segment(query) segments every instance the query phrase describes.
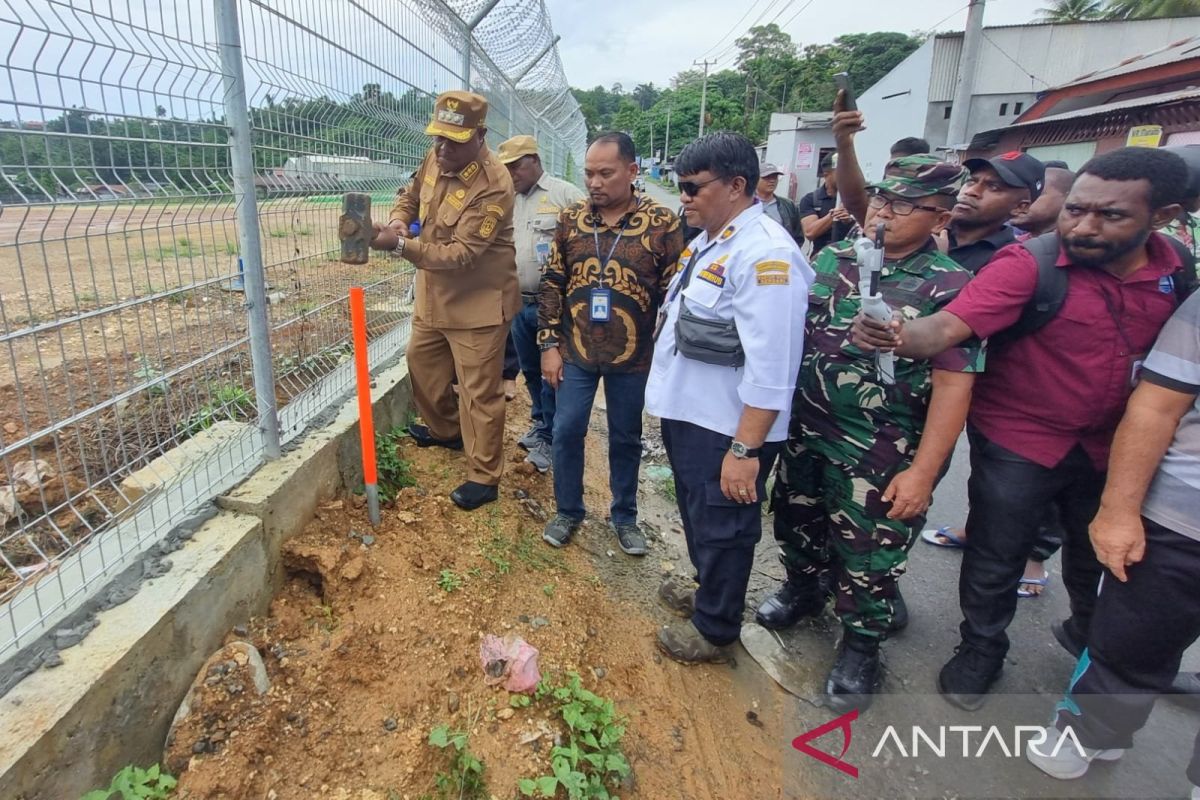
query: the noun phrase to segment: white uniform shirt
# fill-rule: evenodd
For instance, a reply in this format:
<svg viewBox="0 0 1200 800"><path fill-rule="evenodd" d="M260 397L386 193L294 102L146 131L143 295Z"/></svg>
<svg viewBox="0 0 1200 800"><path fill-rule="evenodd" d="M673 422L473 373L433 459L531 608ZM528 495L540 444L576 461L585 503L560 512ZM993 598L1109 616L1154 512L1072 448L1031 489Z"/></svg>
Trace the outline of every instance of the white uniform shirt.
<svg viewBox="0 0 1200 800"><path fill-rule="evenodd" d="M545 262L537 255L537 244L543 244L548 257L549 246L553 239L559 214L562 210L585 196L581 188L544 173L526 194L516 193L514 199L514 237L520 290L524 293L537 293Z"/></svg>
<svg viewBox="0 0 1200 800"><path fill-rule="evenodd" d="M666 317L656 343L646 391L646 411L656 416L690 423L733 437L745 405L780 412L764 441L786 440L793 393L801 361L809 287L815 275L787 231L764 214L762 204L757 202L729 223L712 243L704 232L681 253L680 266L668 290L664 306ZM690 313L701 317L724 320L735 319L746 362L741 368L715 366L684 357L675 350L675 327L682 297L686 297ZM687 289L679 290L687 264L694 253L699 253Z"/></svg>

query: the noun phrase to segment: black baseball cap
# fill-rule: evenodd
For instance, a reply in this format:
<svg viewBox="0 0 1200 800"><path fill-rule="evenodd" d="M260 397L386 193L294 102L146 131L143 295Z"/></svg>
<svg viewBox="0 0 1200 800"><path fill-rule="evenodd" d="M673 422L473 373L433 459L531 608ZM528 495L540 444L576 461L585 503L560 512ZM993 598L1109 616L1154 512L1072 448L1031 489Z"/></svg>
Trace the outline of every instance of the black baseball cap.
<svg viewBox="0 0 1200 800"><path fill-rule="evenodd" d="M966 160L963 164L970 172L985 166L991 167L1007 185L1029 189L1031 201L1038 198L1044 185L1045 171L1045 163L1025 153L1018 151L1011 151L988 159L976 158Z"/></svg>

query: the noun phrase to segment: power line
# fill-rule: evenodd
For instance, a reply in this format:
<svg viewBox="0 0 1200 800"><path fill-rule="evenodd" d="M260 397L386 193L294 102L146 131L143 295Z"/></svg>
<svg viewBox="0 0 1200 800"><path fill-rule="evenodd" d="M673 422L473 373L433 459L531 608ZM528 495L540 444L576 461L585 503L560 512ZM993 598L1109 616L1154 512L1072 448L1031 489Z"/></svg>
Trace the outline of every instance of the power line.
<svg viewBox="0 0 1200 800"><path fill-rule="evenodd" d="M806 9L811 5L813 0L808 0L802 7L786 21L780 25L781 29L785 28L789 25Z"/></svg>
<svg viewBox="0 0 1200 800"><path fill-rule="evenodd" d="M748 8L739 20L731 26L729 30L710 48L701 54L700 58L703 58L718 48L725 41L728 36L732 34L749 15L762 0L755 0Z"/></svg>
<svg viewBox="0 0 1200 800"><path fill-rule="evenodd" d="M928 32L933 32L935 28L947 21L968 8L971 4L969 3L952 12L948 15L932 25L924 29L922 29Z"/></svg>
<svg viewBox="0 0 1200 800"><path fill-rule="evenodd" d="M762 11L752 24L747 27L746 34L751 29L759 25L766 16L781 0L772 0ZM737 49L737 39L732 43L713 59L715 61L721 61ZM788 6L796 0L787 0Z"/></svg>
<svg viewBox="0 0 1200 800"><path fill-rule="evenodd" d="M1031 81L1036 81L1041 83L1048 88L1050 86L1047 82L1031 73L1013 57L989 37L984 30L982 33L983 38L999 51L1001 54L1031 79Z"/></svg>

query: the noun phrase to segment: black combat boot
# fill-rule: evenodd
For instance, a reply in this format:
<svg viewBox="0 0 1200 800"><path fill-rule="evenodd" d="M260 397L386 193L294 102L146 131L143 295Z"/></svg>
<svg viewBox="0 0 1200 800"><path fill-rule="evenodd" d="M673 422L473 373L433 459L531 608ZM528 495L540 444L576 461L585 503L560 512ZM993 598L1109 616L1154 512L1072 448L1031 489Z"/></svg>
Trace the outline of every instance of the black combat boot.
<svg viewBox="0 0 1200 800"><path fill-rule="evenodd" d="M816 576L789 575L783 585L760 605L755 616L755 621L763 627L774 630L780 630L790 627L804 617L819 615L824 608L826 601Z"/></svg>
<svg viewBox="0 0 1200 800"><path fill-rule="evenodd" d="M864 711L870 706L879 681L880 674L879 639L846 629L837 657L826 683L826 705L834 711L845 712L854 709Z"/></svg>

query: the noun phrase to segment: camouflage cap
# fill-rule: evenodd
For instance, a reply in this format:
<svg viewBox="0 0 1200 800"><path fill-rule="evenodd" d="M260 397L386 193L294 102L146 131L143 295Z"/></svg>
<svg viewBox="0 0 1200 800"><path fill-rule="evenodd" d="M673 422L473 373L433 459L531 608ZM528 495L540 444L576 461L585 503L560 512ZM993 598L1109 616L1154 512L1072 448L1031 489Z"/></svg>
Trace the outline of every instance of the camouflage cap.
<svg viewBox="0 0 1200 800"><path fill-rule="evenodd" d="M970 173L964 168L941 160L931 154L919 154L893 159L886 164L884 179L871 184L871 188L881 190L900 197L917 198L940 194L956 196Z"/></svg>

